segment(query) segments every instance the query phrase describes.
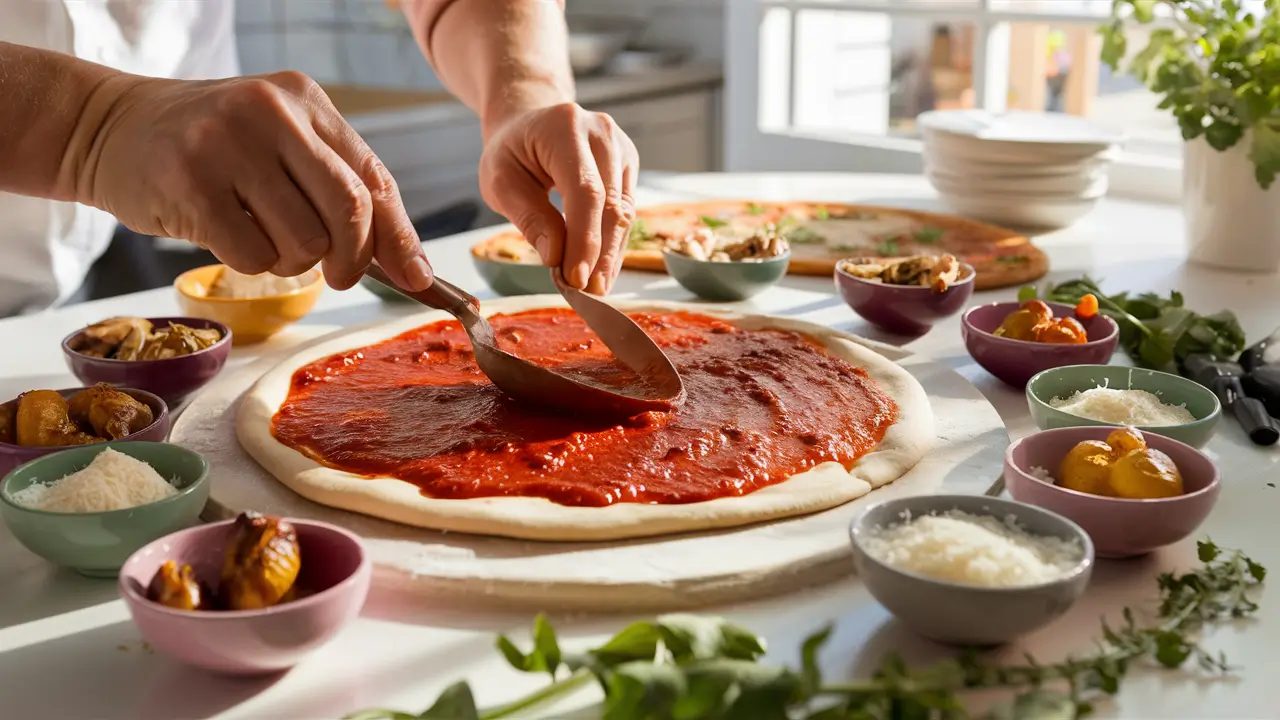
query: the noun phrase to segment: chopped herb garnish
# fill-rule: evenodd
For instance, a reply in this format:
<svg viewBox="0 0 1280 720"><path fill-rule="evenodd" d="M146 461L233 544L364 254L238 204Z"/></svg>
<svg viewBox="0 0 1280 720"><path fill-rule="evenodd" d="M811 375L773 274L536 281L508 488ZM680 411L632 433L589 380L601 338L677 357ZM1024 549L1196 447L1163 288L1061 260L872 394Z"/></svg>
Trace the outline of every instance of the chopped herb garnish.
<svg viewBox="0 0 1280 720"><path fill-rule="evenodd" d="M634 250L642 248L653 240L655 236L647 227L643 220L637 219L633 223L630 229L627 245L627 249Z"/></svg>
<svg viewBox="0 0 1280 720"><path fill-rule="evenodd" d="M1001 256L994 259L998 262L1012 264L1019 264L1029 262L1028 258L1021 256Z"/></svg>
<svg viewBox="0 0 1280 720"><path fill-rule="evenodd" d="M747 205L747 212L752 215L757 215L762 214L765 210L764 206L753 202Z"/></svg>
<svg viewBox="0 0 1280 720"><path fill-rule="evenodd" d="M784 237L790 242L794 244L817 244L825 241L825 237L810 228L803 226L797 226L784 233Z"/></svg>
<svg viewBox="0 0 1280 720"><path fill-rule="evenodd" d="M938 242L944 233L944 230L938 228L926 227L916 231L913 236L918 243L931 244Z"/></svg>
<svg viewBox="0 0 1280 720"><path fill-rule="evenodd" d="M823 205L815 207L814 215L817 220L826 220L830 219L830 213L827 207Z"/></svg>
<svg viewBox="0 0 1280 720"><path fill-rule="evenodd" d="M877 253L883 256L896 256L899 252L899 246L897 238L888 238L875 247Z"/></svg>
<svg viewBox="0 0 1280 720"><path fill-rule="evenodd" d="M762 663L765 639L718 617L678 614L632 623L601 646L577 652L563 650L551 625L540 614L534 622L532 645L527 653L501 635L496 648L517 671L550 676L550 684L506 705L479 709L465 680L447 687L431 708L417 715L383 708L348 714L348 720L447 720L548 717L533 711L594 681L604 691L599 716L613 720L744 718L790 718L794 720L843 720L885 718L970 718L965 700L972 694L1001 689L1011 693L1011 706L995 708L989 716L1041 720L1084 717L1094 701L1117 693L1130 669L1146 666L1220 677L1232 671L1224 656L1201 647L1197 638L1208 625L1249 620L1259 610L1255 597L1266 576L1265 568L1237 550L1221 548L1207 540L1197 544L1200 567L1183 574L1163 573L1156 580L1159 596L1151 623L1139 623L1136 613L1125 607L1116 626L1103 623L1097 650L1050 663L1026 656L1024 661L1000 665L972 650L925 667L911 667L897 654L889 654L867 680L825 681L818 658L833 629L824 626L802 642L799 668Z"/></svg>
<svg viewBox="0 0 1280 720"><path fill-rule="evenodd" d="M703 224L710 228L714 229L726 226L729 224L727 221L703 215L700 218Z"/></svg>

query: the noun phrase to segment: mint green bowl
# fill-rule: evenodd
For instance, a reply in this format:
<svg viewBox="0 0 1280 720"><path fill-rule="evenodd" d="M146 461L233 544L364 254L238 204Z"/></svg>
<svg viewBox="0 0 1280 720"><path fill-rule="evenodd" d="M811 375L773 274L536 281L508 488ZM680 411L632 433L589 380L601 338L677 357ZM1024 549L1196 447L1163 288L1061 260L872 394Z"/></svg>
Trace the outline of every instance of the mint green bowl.
<svg viewBox="0 0 1280 720"><path fill-rule="evenodd" d="M200 454L176 445L152 442L112 442L72 448L38 458L14 469L0 483L0 515L14 536L31 551L58 566L72 568L89 577L115 577L123 564L132 553L154 540L197 523L209 494L208 464ZM178 494L157 502L129 509L91 513L57 513L23 507L15 503L12 496L38 482L47 484L86 467L102 450L108 447L148 463L179 489Z"/></svg>
<svg viewBox="0 0 1280 720"><path fill-rule="evenodd" d="M1204 447L1214 435L1222 414L1220 402L1213 392L1193 381L1176 375L1141 368L1111 365L1072 365L1045 370L1032 377L1026 388L1026 395L1032 418L1041 430L1081 426L1106 426L1112 424L1076 416L1052 407L1047 403L1055 398L1066 398L1078 392L1104 385L1111 388L1142 390L1156 394L1165 404L1184 405L1196 420L1188 424L1165 426L1138 426L1139 430L1165 436L1198 448Z"/></svg>
<svg viewBox="0 0 1280 720"><path fill-rule="evenodd" d="M702 299L715 302L735 302L749 299L774 285L786 275L791 257L791 253L759 261L736 261L730 262L699 260L671 251L663 251L663 258L668 274L680 285Z"/></svg>

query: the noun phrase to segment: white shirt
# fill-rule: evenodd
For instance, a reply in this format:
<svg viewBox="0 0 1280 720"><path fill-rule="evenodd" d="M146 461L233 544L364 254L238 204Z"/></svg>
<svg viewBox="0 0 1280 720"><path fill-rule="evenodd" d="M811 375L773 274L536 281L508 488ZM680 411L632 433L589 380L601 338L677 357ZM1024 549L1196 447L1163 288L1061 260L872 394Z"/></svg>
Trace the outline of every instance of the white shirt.
<svg viewBox="0 0 1280 720"><path fill-rule="evenodd" d="M234 34L234 0L0 0L0 41L61 52L127 72L158 77L196 79L227 77L238 73ZM82 284L90 266L107 248L117 223L108 213L85 206L0 193L0 316L45 309L66 301Z"/></svg>

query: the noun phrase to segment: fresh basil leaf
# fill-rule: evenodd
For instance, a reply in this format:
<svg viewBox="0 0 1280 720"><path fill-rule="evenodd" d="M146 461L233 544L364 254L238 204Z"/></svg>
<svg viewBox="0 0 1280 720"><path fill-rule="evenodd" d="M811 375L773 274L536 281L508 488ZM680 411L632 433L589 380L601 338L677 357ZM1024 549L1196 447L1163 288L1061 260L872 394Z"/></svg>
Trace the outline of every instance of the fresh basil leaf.
<svg viewBox="0 0 1280 720"><path fill-rule="evenodd" d="M754 659L764 653L764 643L760 638L746 630L730 623L719 617L684 614L669 614L657 619L665 645L677 663L717 658Z"/></svg>
<svg viewBox="0 0 1280 720"><path fill-rule="evenodd" d="M611 670L606 687L603 720L669 720L673 717L672 710L685 691L685 678L680 668L667 664L657 664L646 661L635 661L621 664Z"/></svg>
<svg viewBox="0 0 1280 720"><path fill-rule="evenodd" d="M829 624L818 631L808 636L804 641L801 648L801 672L802 686L805 697L812 696L821 687L822 681L821 669L818 660L818 653L829 639L834 629L833 625Z"/></svg>
<svg viewBox="0 0 1280 720"><path fill-rule="evenodd" d="M522 672L546 672L554 676L561 663L561 654L554 630L543 615L539 613L534 622L533 637L534 645L529 653L523 653L506 635L500 635L496 638L495 646L511 666Z"/></svg>
<svg viewBox="0 0 1280 720"><path fill-rule="evenodd" d="M914 239L919 243L930 244L938 243L945 231L939 228L926 227L918 230L913 234Z"/></svg>
<svg viewBox="0 0 1280 720"><path fill-rule="evenodd" d="M814 213L815 218L822 221L829 220L830 218L830 213L828 209L825 205L820 205L815 208Z"/></svg>
<svg viewBox="0 0 1280 720"><path fill-rule="evenodd" d="M639 621L627 626L603 645L590 651L590 655L602 664L608 667L635 660L653 660L663 634L657 623L649 621Z"/></svg>
<svg viewBox="0 0 1280 720"><path fill-rule="evenodd" d="M627 249L633 250L642 248L654 239L654 234L650 232L643 219L638 219L633 222L629 231Z"/></svg>
<svg viewBox="0 0 1280 720"><path fill-rule="evenodd" d="M790 242L794 244L818 244L825 241L825 237L810 228L803 226L798 226L784 233L784 237Z"/></svg>
<svg viewBox="0 0 1280 720"><path fill-rule="evenodd" d="M475 703L473 693L466 682L457 682L444 690L433 705L423 712L416 716L416 720L479 720L480 715Z"/></svg>
<svg viewBox="0 0 1280 720"><path fill-rule="evenodd" d="M1029 262L1028 258L1021 256L1001 256L996 258L997 262L1008 264L1023 264Z"/></svg>
<svg viewBox="0 0 1280 720"><path fill-rule="evenodd" d="M381 709L373 708L359 711L343 716L342 720L418 720L419 715L386 709Z"/></svg>
<svg viewBox="0 0 1280 720"><path fill-rule="evenodd" d="M700 217L701 222L707 227L713 229L724 227L729 224L727 221L704 215Z"/></svg>
<svg viewBox="0 0 1280 720"><path fill-rule="evenodd" d="M896 256L899 252L899 244L895 238L889 238L877 245L875 249L876 253L882 256Z"/></svg>
<svg viewBox="0 0 1280 720"><path fill-rule="evenodd" d="M727 720L755 720L759 718L787 718L787 708L800 692L801 679L788 668L758 664L754 661L734 659L714 659L694 663L684 668L688 686L704 684L726 688L725 693L728 701L720 718Z"/></svg>
<svg viewBox="0 0 1280 720"><path fill-rule="evenodd" d="M1174 631L1156 630L1154 636L1156 645L1155 658L1162 666L1171 669L1181 667L1192 652L1192 648L1188 643L1184 635Z"/></svg>
<svg viewBox="0 0 1280 720"><path fill-rule="evenodd" d="M762 205L752 202L747 204L747 212L751 215L758 215L763 213L765 209Z"/></svg>
<svg viewBox="0 0 1280 720"><path fill-rule="evenodd" d="M1006 706L994 713L994 717L1012 720L1075 720L1077 716L1076 703L1068 696L1045 690L1037 689L1017 695L1011 706Z"/></svg>

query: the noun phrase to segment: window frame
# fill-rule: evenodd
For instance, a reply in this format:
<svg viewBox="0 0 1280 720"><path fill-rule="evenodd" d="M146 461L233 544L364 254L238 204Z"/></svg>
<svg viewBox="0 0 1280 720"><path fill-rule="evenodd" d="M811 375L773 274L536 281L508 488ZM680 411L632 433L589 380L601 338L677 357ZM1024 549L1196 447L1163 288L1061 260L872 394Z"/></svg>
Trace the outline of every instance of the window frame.
<svg viewBox="0 0 1280 720"><path fill-rule="evenodd" d="M917 138L890 135L846 133L806 133L793 128L797 62L795 13L806 10L883 14L891 18L922 17L941 22L964 22L974 25L973 76L975 106L997 112L1007 108L1009 23L1030 22L1046 24L1095 26L1109 16L1109 2L1105 12L1062 12L1007 9L1010 0L976 0L963 4L931 0L727 0L725 11L725 169L731 171L845 171L917 173L923 170L923 143ZM1177 202L1182 190L1182 158L1121 151L1111 169L1109 194L1163 202ZM767 62L774 62L783 55L789 64L785 71L786 123L761 128L761 82L779 82L778 72L762 79L761 67ZM767 46L761 34L768 13L787 12L787 32L766 39L786 47ZM1051 8L1053 0L1046 0L1039 7Z"/></svg>

